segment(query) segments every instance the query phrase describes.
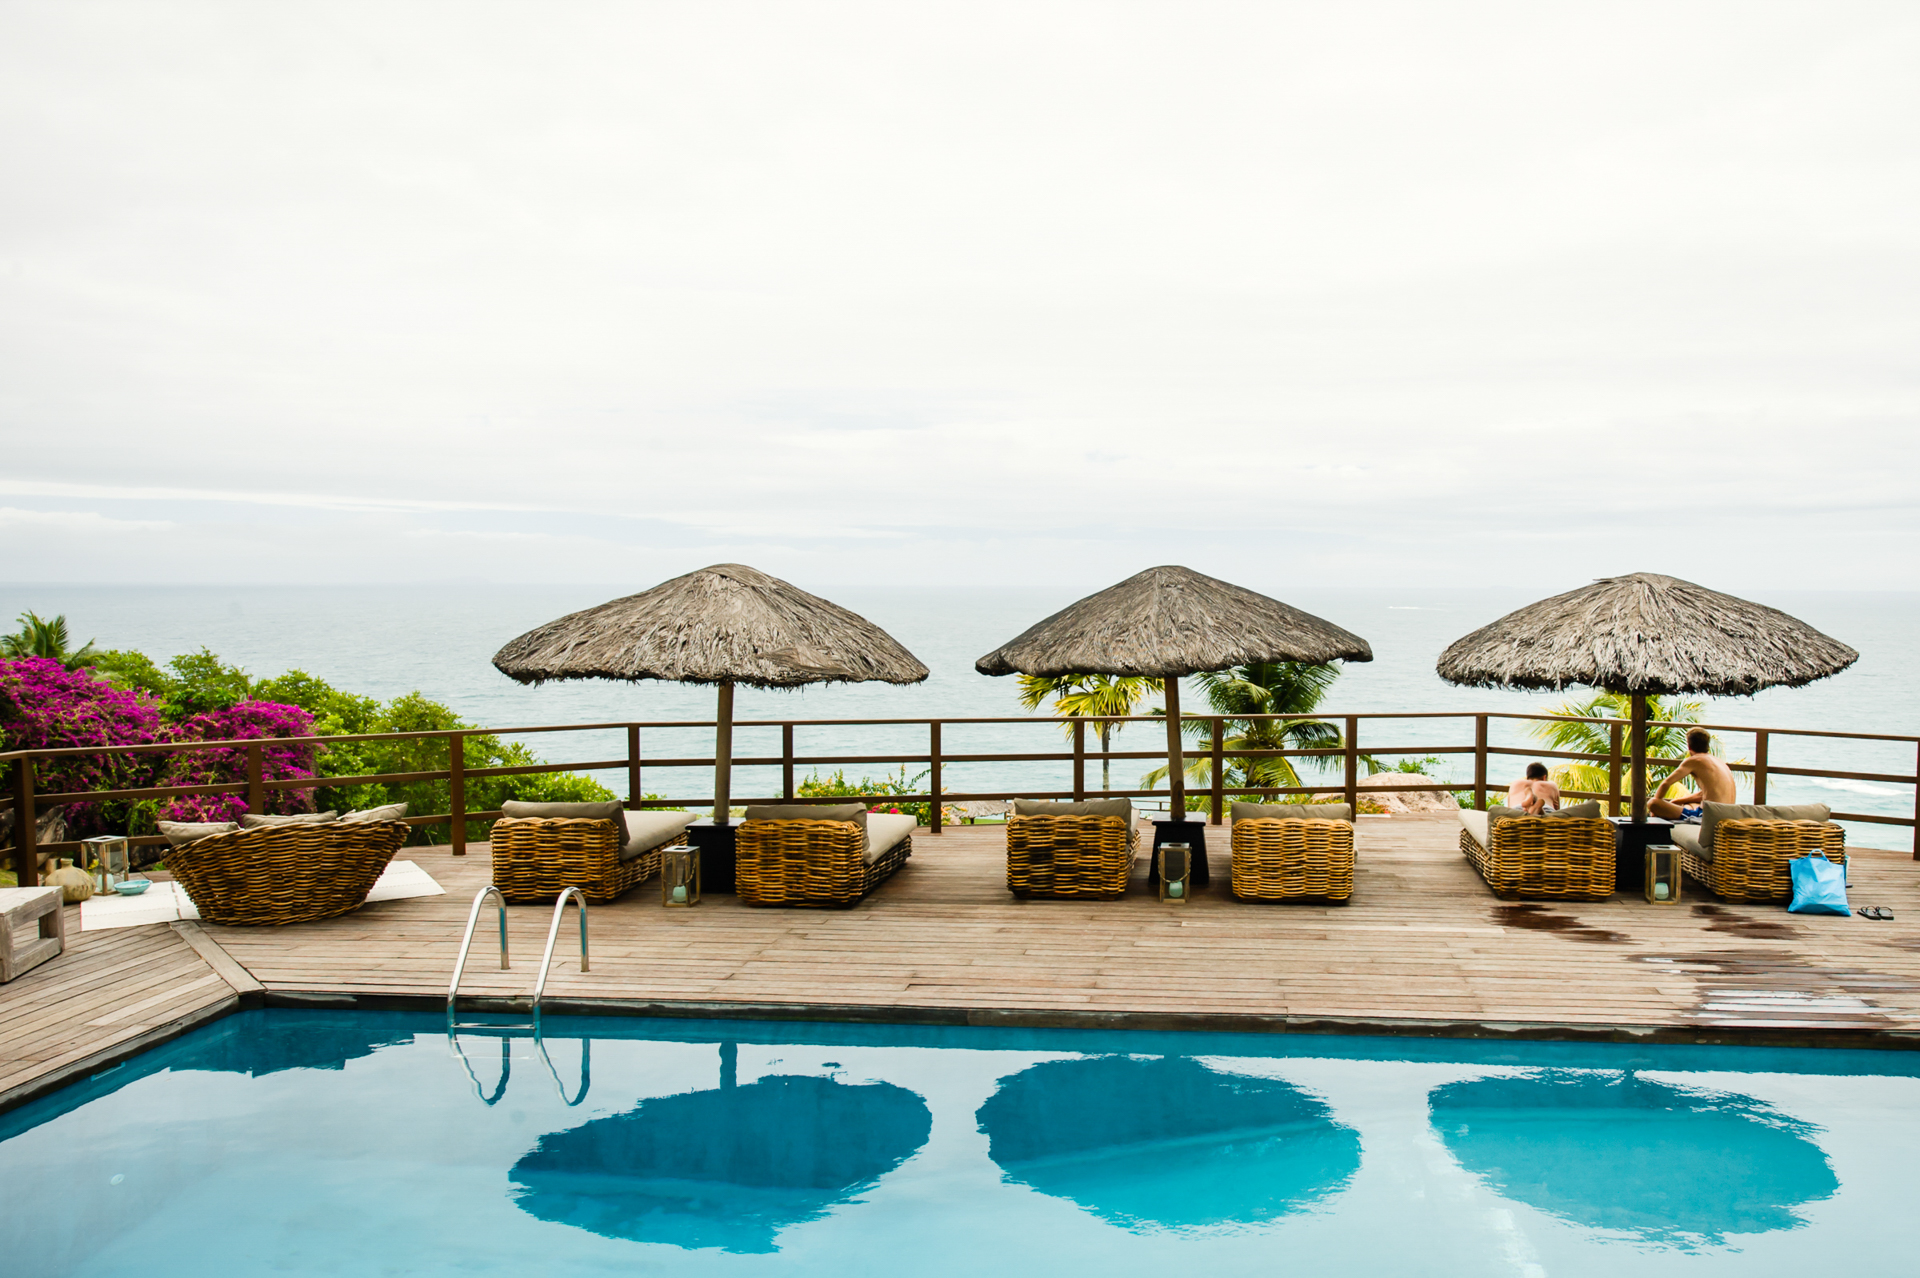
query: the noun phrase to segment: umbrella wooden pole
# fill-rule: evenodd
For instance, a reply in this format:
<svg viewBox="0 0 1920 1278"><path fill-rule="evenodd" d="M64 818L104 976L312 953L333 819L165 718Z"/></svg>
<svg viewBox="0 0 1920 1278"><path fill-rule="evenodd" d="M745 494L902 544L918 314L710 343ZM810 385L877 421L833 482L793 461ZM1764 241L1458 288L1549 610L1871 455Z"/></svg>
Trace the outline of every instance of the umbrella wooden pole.
<svg viewBox="0 0 1920 1278"><path fill-rule="evenodd" d="M1635 824L1643 824L1647 816L1647 771L1646 766L1647 748L1648 711L1645 694L1634 693L1631 700L1632 806L1632 819Z"/></svg>
<svg viewBox="0 0 1920 1278"><path fill-rule="evenodd" d="M719 685L716 724L715 783L715 801L713 820L715 825L729 825L734 688L732 681L722 681Z"/></svg>
<svg viewBox="0 0 1920 1278"><path fill-rule="evenodd" d="M1168 676L1164 681L1169 761L1170 807L1170 820L1186 821L1184 770L1179 700L1178 677Z"/></svg>

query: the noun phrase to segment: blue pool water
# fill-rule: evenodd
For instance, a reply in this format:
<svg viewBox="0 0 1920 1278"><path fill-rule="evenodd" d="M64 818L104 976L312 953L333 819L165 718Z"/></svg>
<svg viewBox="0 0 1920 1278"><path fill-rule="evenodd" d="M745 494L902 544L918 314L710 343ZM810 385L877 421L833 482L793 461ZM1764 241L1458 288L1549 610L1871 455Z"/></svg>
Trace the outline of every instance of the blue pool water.
<svg viewBox="0 0 1920 1278"><path fill-rule="evenodd" d="M1891 1053L1452 1041L557 1018L540 1042L524 1032L463 1033L455 1050L438 1018L421 1015L266 1011L235 1016L0 1119L0 1175L16 1194L0 1225L0 1266L7 1275L327 1274L1260 1275L1913 1274L1920 1237L1911 1204L1913 1150L1920 1147L1920 1055Z"/></svg>

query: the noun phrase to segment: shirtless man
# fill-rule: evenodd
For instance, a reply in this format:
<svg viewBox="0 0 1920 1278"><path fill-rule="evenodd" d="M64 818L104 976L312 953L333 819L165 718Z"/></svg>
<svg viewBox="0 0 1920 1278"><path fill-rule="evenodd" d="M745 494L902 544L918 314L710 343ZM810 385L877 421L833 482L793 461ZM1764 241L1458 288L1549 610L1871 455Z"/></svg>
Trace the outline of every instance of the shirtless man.
<svg viewBox="0 0 1920 1278"><path fill-rule="evenodd" d="M1700 822L1703 802L1732 803L1736 801L1735 780L1728 765L1710 753L1711 738L1704 729L1692 729L1687 734L1688 756L1655 790L1647 805L1649 814L1677 822L1695 823ZM1687 777L1693 778L1696 790L1676 795L1671 801L1665 797L1667 789Z"/></svg>
<svg viewBox="0 0 1920 1278"><path fill-rule="evenodd" d="M1539 815L1550 809L1558 809L1561 798L1559 788L1548 779L1548 770L1543 763L1535 762L1528 765L1524 779L1514 782L1509 791L1509 806L1518 808L1532 815Z"/></svg>

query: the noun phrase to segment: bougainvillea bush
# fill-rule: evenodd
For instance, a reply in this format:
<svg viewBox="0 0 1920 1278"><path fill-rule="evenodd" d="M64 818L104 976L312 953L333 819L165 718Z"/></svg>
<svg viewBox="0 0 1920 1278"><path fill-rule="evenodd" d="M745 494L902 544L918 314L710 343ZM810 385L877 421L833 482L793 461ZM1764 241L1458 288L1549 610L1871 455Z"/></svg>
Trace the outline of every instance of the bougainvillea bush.
<svg viewBox="0 0 1920 1278"><path fill-rule="evenodd" d="M67 670L59 661L30 657L0 661L0 743L8 750L131 745L156 741L162 723L158 707L138 693L122 690L92 676L86 669ZM134 788L152 784L162 757L144 753L68 755L35 763L35 789L42 793ZM95 833L105 817L97 804L73 804L65 812L68 827L77 836ZM9 764L4 780L12 784L13 768Z"/></svg>
<svg viewBox="0 0 1920 1278"><path fill-rule="evenodd" d="M181 741L219 741L310 736L314 718L301 707L265 701L243 701L227 708L192 715L171 728L166 737ZM231 746L169 754L166 778L160 784L186 786L246 782L248 746ZM180 796L161 801L160 819L186 821L237 821L248 809L244 792ZM261 747L263 781L314 778L315 744L277 742ZM314 811L313 789L266 789L264 811L278 815Z"/></svg>

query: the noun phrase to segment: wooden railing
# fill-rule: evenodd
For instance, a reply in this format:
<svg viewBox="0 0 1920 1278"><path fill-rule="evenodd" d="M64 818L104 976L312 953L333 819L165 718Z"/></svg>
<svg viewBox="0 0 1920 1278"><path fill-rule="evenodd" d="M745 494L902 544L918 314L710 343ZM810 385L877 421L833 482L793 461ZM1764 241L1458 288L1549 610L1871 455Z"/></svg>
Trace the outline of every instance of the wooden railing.
<svg viewBox="0 0 1920 1278"><path fill-rule="evenodd" d="M0 799L0 812L13 812L12 863L22 886L37 882L39 855L76 855L78 842L38 843L35 814L57 804L218 794L244 795L249 813L264 812L270 791L447 781L450 811L407 818L414 826L447 826L454 855L465 854L469 822L496 819L501 811L467 809L467 785L476 778L559 772L626 771L628 807L711 807L712 795L646 799L642 781L647 770L713 767L712 755L645 757L642 751L642 729L713 729L711 719L580 724L0 752L0 772L11 773L11 793ZM839 803L858 796L869 802L927 803L933 834L945 825L943 805L982 800L1165 796L1165 790L1089 790L1086 775L1088 761L1166 760L1165 750L1088 750L1089 729L1102 723L1165 722L1154 716L1024 718L738 720L735 728L780 728L780 755L735 755L735 768L779 767L781 794L732 799L735 805L760 802ZM1415 712L1296 716L1182 715L1183 723L1200 726L1205 740L1187 755L1211 763L1203 809L1214 824L1222 822L1229 796L1341 793L1357 810L1366 758L1472 755L1472 782L1384 784L1363 791L1468 793L1478 808L1507 784L1489 779L1493 760L1506 757L1604 764L1609 778L1606 792L1564 791L1569 797L1600 799L1615 816L1631 798L1621 787L1627 764L1624 721L1519 713ZM1908 827L1920 861L1920 737L1706 724L1675 725L1753 736L1753 758L1729 765L1749 775L1754 801L1764 804L1772 777L1824 778L1909 786L1916 790L1912 816L1835 811L1835 820ZM46 762L60 757L218 750L245 750L245 778L221 783L75 792L37 790L35 777ZM449 755L446 769L317 778L266 778L262 750L269 745L315 745L444 739ZM626 748L621 758L477 768L466 767L464 744L468 737L623 731ZM1769 762L1770 744L1777 737L1895 744L1916 752L1913 773L1893 773L1779 766ZM796 769L870 764L925 765L928 784L925 793L801 798L796 795ZM927 731L927 749L902 753L798 754L795 729L920 726ZM1071 788L953 791L943 785L944 770L954 764L1071 763ZM1607 728L1610 745L1605 754L1490 745L1491 721L1578 722ZM943 727L1009 724L1044 725L1069 736L1069 750L950 752L943 749ZM1226 743L1228 724L1262 720L1312 719L1337 725L1342 743L1328 748L1230 749ZM1229 787L1224 776L1226 763L1258 757L1340 761L1339 780L1289 787ZM1362 740L1363 732L1389 721L1465 720L1473 725L1473 744L1402 744ZM1648 786L1656 786L1678 760L1649 759ZM165 842L150 835L133 841L144 846Z"/></svg>

